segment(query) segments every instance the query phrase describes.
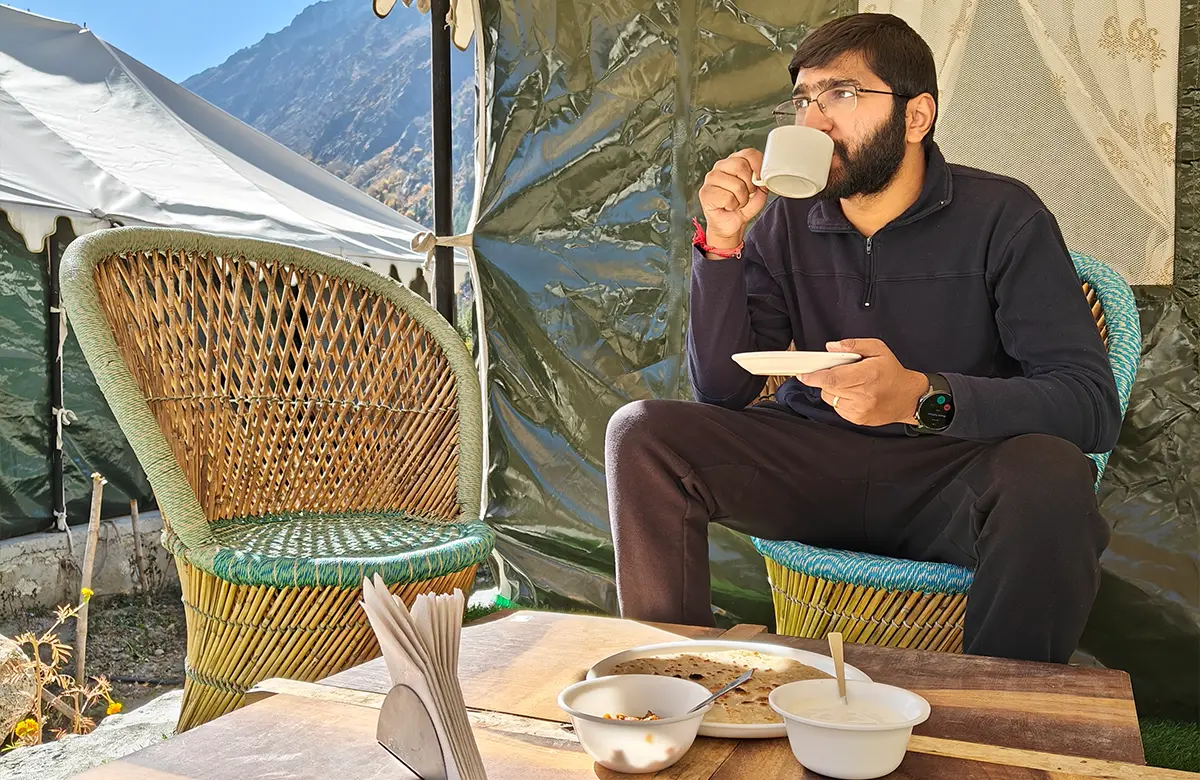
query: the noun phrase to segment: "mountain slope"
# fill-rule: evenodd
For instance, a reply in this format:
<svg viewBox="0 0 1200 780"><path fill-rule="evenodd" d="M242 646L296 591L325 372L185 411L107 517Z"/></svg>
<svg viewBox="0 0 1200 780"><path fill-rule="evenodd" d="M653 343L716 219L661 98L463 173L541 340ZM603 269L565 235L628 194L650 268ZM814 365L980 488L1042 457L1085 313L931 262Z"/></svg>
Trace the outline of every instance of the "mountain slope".
<svg viewBox="0 0 1200 780"><path fill-rule="evenodd" d="M432 226L432 164L430 70L430 17L399 5L387 19L376 19L367 0L324 0L305 9L286 28L237 53L221 64L183 81L185 87L422 224ZM475 101L472 53L452 52L453 122L453 150L455 166L455 228L464 230L473 190L473 122Z"/></svg>

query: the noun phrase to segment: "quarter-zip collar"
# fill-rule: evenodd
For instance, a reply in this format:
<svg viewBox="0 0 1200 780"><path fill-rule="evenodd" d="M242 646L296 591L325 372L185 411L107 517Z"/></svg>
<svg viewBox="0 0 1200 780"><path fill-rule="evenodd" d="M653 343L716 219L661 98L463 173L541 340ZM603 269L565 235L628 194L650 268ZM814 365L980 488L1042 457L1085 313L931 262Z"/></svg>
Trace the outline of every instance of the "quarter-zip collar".
<svg viewBox="0 0 1200 780"><path fill-rule="evenodd" d="M926 156L926 168L921 191L917 199L908 209L882 229L911 223L937 211L949 204L952 196L952 176L949 167L936 143L931 143ZM840 202L836 200L818 200L810 209L807 220L809 229L813 232L835 233L840 232L852 232L857 230L844 214Z"/></svg>

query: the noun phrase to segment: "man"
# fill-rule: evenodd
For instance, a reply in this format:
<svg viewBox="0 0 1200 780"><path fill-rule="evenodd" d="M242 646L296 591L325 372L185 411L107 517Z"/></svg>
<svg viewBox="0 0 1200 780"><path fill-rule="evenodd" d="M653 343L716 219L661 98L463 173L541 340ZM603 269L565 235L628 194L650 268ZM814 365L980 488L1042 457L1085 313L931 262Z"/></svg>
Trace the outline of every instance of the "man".
<svg viewBox="0 0 1200 780"><path fill-rule="evenodd" d="M706 224L694 250L688 357L696 401L641 401L618 410L607 430L606 461L620 608L629 618L712 625L706 527L713 521L764 538L972 567L976 572L965 619L965 652L1065 663L1078 643L1099 584L1099 558L1110 537L1093 494L1094 467L1084 453L1111 450L1121 423L1113 374L1055 219L1029 188L1012 179L947 163L932 138L937 109L936 73L931 51L916 33L895 15L861 14L832 21L803 40L791 63L794 97L776 112L828 134L836 146L827 188L813 199L768 198L754 183L763 155L747 148L716 163L698 193ZM749 407L764 385L730 359L738 351L785 350L793 342L797 349L858 353L862 361L789 379L771 402Z"/></svg>

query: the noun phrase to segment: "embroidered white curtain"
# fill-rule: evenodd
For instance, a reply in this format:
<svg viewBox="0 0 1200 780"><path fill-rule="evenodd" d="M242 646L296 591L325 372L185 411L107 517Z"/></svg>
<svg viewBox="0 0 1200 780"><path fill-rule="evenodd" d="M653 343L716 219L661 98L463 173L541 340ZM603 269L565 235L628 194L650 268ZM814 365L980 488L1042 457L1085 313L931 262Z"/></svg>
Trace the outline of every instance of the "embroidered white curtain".
<svg viewBox="0 0 1200 780"><path fill-rule="evenodd" d="M965 48L976 14L976 0L860 0L860 12L890 13L902 18L925 38L933 51L938 77L939 102L942 109L952 104L954 91L964 58Z"/></svg>
<svg viewBox="0 0 1200 780"><path fill-rule="evenodd" d="M1173 258L1175 206L1175 141L1180 3L1133 0L1092 0L1069 2L1041 0L1018 0L1030 32L1054 78L1059 94L1095 152L1104 160L1111 174L1151 221L1146 247L1146 269L1169 273Z"/></svg>
<svg viewBox="0 0 1200 780"><path fill-rule="evenodd" d="M949 160L1014 176L1030 185L1055 213L1070 248L1097 257L1118 269L1131 284L1170 284L1174 265L1175 188L1175 146L1180 6L1172 0L860 0L860 10L896 13L910 23L931 45L938 68L941 96L937 138Z"/></svg>

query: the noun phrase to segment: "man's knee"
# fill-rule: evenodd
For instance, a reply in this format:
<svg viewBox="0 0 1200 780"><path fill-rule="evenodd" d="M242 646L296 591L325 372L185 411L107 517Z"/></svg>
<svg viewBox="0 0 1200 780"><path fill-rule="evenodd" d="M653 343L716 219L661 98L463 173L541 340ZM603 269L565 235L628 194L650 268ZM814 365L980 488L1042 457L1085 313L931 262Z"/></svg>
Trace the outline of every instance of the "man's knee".
<svg viewBox="0 0 1200 780"><path fill-rule="evenodd" d="M608 422L605 443L606 461L610 464L637 451L642 451L664 441L685 422L696 405L692 402L668 400L639 400L627 404L616 411Z"/></svg>
<svg viewBox="0 0 1200 780"><path fill-rule="evenodd" d="M1029 434L1010 439L998 444L994 459L994 477L1005 490L1014 490L1030 494L1069 496L1075 498L1091 494L1094 479L1090 461L1075 445L1057 437L1039 434Z"/></svg>
<svg viewBox="0 0 1200 780"><path fill-rule="evenodd" d="M1009 528L1022 528L1022 534L1072 541L1107 544L1109 530L1097 508L1094 487L1094 471L1090 460L1074 445L1057 437L1034 434L1016 437L999 444L993 460L993 485L997 500L1011 509L1005 523Z"/></svg>

